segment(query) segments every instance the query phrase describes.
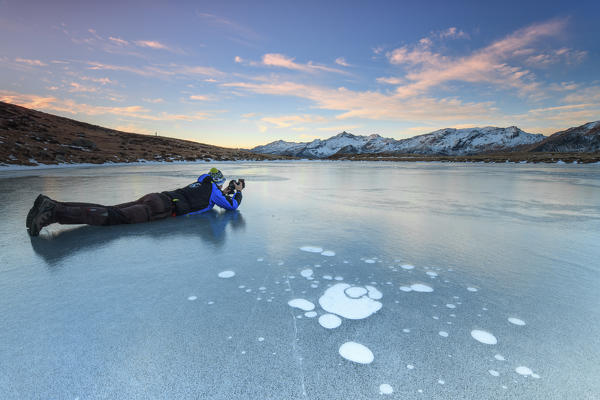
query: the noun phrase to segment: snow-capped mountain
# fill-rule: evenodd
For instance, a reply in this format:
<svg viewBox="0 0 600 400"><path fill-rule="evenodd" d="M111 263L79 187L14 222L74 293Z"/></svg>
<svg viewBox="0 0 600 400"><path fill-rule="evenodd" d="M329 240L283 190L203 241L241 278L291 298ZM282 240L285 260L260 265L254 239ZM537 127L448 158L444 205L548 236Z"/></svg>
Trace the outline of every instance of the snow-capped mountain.
<svg viewBox="0 0 600 400"><path fill-rule="evenodd" d="M530 151L537 152L596 152L600 151L600 121L596 121L555 133L530 149Z"/></svg>
<svg viewBox="0 0 600 400"><path fill-rule="evenodd" d="M325 158L335 154L390 153L394 152L403 153L459 155L475 154L496 151L504 151L519 146L535 144L545 139L544 135L527 133L515 127L502 128L490 127L480 128L454 129L448 128L402 140L397 140L390 138L384 138L379 135L359 136L344 132L325 140L317 139L311 142L300 143L280 141L273 142L263 146L258 146L250 150L255 153L285 155L310 158Z"/></svg>

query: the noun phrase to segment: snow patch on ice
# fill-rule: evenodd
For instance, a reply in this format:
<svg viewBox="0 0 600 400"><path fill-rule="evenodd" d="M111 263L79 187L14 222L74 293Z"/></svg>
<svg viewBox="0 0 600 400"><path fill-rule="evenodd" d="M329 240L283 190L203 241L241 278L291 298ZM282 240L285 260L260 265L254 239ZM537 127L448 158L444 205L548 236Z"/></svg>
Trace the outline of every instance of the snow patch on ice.
<svg viewBox="0 0 600 400"><path fill-rule="evenodd" d="M323 249L319 247L313 246L302 246L304 247L300 247L300 250L307 252L318 253L322 253L323 251Z"/></svg>
<svg viewBox="0 0 600 400"><path fill-rule="evenodd" d="M520 366L515 369L515 371L519 374L524 376L528 376L533 374L533 371L529 368L525 366Z"/></svg>
<svg viewBox="0 0 600 400"><path fill-rule="evenodd" d="M340 319L337 315L331 314L324 314L319 317L318 321L321 326L327 329L334 329L340 326L342 322L341 317Z"/></svg>
<svg viewBox="0 0 600 400"><path fill-rule="evenodd" d="M300 272L300 274L305 278L307 278L312 277L313 273L312 269L305 269Z"/></svg>
<svg viewBox="0 0 600 400"><path fill-rule="evenodd" d="M422 292L433 292L433 288L427 285L423 284L413 284L409 287L413 290L411 291Z"/></svg>
<svg viewBox="0 0 600 400"><path fill-rule="evenodd" d="M380 392L380 394L391 394L393 393L393 389L391 385L387 384L381 384L379 388Z"/></svg>
<svg viewBox="0 0 600 400"><path fill-rule="evenodd" d="M359 343L353 342L346 342L340 346L339 350L339 354L344 358L350 361L362 364L370 364L374 360L374 356L370 349L363 345Z"/></svg>
<svg viewBox="0 0 600 400"><path fill-rule="evenodd" d="M484 344L494 345L497 344L497 340L495 336L492 334L486 331L480 330L472 330L471 332L471 336L476 340Z"/></svg>
<svg viewBox="0 0 600 400"><path fill-rule="evenodd" d="M522 326L526 325L526 324L523 320L513 317L511 317L507 319L509 322L515 325Z"/></svg>
<svg viewBox="0 0 600 400"><path fill-rule="evenodd" d="M289 306L296 308L298 308L304 311L310 311L314 310L315 306L313 303L307 300L299 298L291 300L288 303Z"/></svg>
<svg viewBox="0 0 600 400"><path fill-rule="evenodd" d="M350 319L363 319L368 317L381 309L382 303L375 300L382 297L381 292L370 286L366 287L367 294L360 290L361 286L355 286L359 289L350 289L354 286L344 283L339 283L327 289L323 295L319 299L319 303L325 311ZM349 297L346 293L347 288L352 290L349 292L356 296L359 292L363 293L360 297L356 298Z"/></svg>

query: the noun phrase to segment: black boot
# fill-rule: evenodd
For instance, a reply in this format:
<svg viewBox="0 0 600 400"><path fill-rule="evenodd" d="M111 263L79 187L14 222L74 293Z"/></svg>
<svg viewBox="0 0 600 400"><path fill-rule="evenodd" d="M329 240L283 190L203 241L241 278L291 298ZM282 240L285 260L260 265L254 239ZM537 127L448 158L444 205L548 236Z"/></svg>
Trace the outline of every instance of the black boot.
<svg viewBox="0 0 600 400"><path fill-rule="evenodd" d="M43 227L55 222L55 214L56 202L44 195L40 194L36 199L33 206L27 215L26 224L27 229L30 236L38 236L40 231Z"/></svg>

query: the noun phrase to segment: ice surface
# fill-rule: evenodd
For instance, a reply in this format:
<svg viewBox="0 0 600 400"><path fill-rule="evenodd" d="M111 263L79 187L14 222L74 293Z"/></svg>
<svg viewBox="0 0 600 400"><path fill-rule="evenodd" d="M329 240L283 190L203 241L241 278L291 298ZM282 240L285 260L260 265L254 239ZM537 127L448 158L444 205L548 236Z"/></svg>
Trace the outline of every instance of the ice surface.
<svg viewBox="0 0 600 400"><path fill-rule="evenodd" d="M495 336L492 334L486 331L480 330L472 330L471 332L471 336L476 340L482 343L486 344L493 345L497 344L497 340Z"/></svg>
<svg viewBox="0 0 600 400"><path fill-rule="evenodd" d="M321 255L331 257L336 255L336 253L332 251L328 250L321 252Z"/></svg>
<svg viewBox="0 0 600 400"><path fill-rule="evenodd" d="M355 342L345 342L339 349L339 354L344 358L350 361L361 364L369 364L374 361L374 356L370 349L363 345L359 343Z"/></svg>
<svg viewBox="0 0 600 400"><path fill-rule="evenodd" d="M599 392L597 339L600 335L598 300L600 248L600 171L597 165L517 165L301 162L217 164L228 176L248 178L243 202L238 213L215 212L136 225L93 227L51 225L31 240L23 229L26 213L39 192L64 201L90 201L112 204L126 203L147 193L180 187L195 179L210 164L184 164L39 170L0 175L0 361L0 395L1 399L208 398L219 400L258 399L378 398L381 383L394 386L390 398L519 398L537 400L586 397ZM319 298L337 284L349 284L344 297L381 303L381 309L364 319L346 319L322 309ZM377 356L369 366L343 360L337 349L348 340L363 343ZM470 330L485 330L498 338L496 347L474 341ZM287 305L296 298L315 305L308 311ZM410 285L426 285L435 291L423 294L413 291ZM337 320L338 328L326 329L320 321ZM522 318L527 326L514 326L507 318ZM523 365L533 371L522 377L515 369ZM222 271L236 271L232 279L219 279ZM320 252L300 251L303 246L318 247ZM311 268L311 280L300 272ZM336 257L321 254L335 249ZM460 312L445 307L452 303Z"/></svg>

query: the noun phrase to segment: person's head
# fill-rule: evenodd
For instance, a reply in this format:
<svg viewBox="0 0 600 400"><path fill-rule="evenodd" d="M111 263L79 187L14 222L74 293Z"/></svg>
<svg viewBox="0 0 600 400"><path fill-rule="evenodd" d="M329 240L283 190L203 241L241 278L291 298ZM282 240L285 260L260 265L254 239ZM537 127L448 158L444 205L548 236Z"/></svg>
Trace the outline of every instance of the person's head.
<svg viewBox="0 0 600 400"><path fill-rule="evenodd" d="M220 172L217 168L213 167L214 168L211 168L208 174L216 185L220 187L224 184L226 180L221 171Z"/></svg>

